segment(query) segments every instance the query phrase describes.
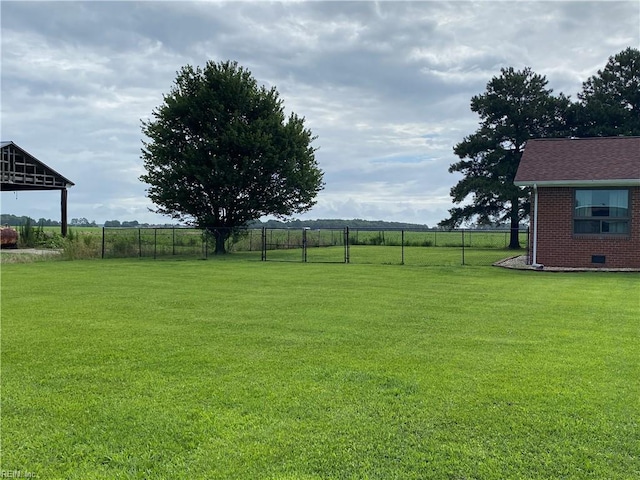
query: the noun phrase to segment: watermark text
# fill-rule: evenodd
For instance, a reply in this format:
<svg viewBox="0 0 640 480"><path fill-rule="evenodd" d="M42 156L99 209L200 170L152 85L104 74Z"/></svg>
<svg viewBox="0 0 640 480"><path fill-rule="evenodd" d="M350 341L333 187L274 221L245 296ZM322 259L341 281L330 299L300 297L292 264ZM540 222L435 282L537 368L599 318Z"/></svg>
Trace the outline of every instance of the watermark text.
<svg viewBox="0 0 640 480"><path fill-rule="evenodd" d="M20 470L0 470L0 478L11 478L22 479L37 478L36 474L32 472Z"/></svg>

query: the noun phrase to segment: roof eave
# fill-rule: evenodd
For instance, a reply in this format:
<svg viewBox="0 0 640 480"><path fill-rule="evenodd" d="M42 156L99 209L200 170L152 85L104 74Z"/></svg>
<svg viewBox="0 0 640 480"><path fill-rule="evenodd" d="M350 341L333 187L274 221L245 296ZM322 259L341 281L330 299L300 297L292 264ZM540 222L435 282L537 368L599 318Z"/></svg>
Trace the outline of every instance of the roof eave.
<svg viewBox="0 0 640 480"><path fill-rule="evenodd" d="M636 178L634 179L617 179L595 180L542 180L538 181L534 180L528 180L514 181L514 185L523 187L527 186L548 187L601 187L640 186L640 178Z"/></svg>

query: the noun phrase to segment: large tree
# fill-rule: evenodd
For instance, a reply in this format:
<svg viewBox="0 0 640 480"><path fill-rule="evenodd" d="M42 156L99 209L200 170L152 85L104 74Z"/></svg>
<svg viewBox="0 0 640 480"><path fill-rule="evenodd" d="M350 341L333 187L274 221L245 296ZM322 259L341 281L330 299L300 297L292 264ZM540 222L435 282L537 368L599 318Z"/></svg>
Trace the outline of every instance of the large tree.
<svg viewBox="0 0 640 480"><path fill-rule="evenodd" d="M465 222L474 222L480 225L509 223L511 228L509 248L519 248L519 224L529 213L529 192L512 185L527 139L566 134L565 117L566 111L570 104L569 99L562 95L554 97L545 77L535 74L529 67L521 71L502 68L501 75L491 79L484 94L471 97L471 110L479 115L481 120L479 129L454 147L454 152L461 160L451 165L448 172L460 172L465 176L450 191L454 203L461 204L471 195L470 203L449 210L450 217L440 222L440 226L454 228Z"/></svg>
<svg viewBox="0 0 640 480"><path fill-rule="evenodd" d="M280 218L309 210L315 203L315 197L323 187L323 175L315 159L315 149L310 145L315 138L304 124L304 119L293 113L286 117L277 89L259 86L249 71L232 62L208 62L203 69L187 65L180 70L169 94L165 95L163 104L153 111L152 119L142 122L142 131L150 140L143 141L142 158L147 172L139 178L148 184L147 195L157 207L154 211L205 229L216 237L216 253L225 253L225 239L250 221L270 214Z"/></svg>
<svg viewBox="0 0 640 480"><path fill-rule="evenodd" d="M576 115L578 124L576 131L577 136L599 136L640 135L640 50L630 47L611 57L605 67L583 83L583 90L578 95L579 102L575 106L577 111Z"/></svg>

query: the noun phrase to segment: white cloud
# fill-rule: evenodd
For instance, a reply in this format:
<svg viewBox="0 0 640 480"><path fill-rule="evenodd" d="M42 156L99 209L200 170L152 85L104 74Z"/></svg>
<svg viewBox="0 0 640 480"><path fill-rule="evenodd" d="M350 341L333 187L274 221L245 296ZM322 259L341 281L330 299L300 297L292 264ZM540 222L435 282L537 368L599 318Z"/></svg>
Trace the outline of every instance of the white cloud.
<svg viewBox="0 0 640 480"><path fill-rule="evenodd" d="M2 139L14 142L77 183L69 192L69 217L97 220L169 221L147 212L151 205L138 178L143 171L140 155L141 140L140 119L149 117L172 85L177 70L187 64L202 66L208 60L235 60L252 71L259 83L277 87L286 109L305 117L307 126L317 135L317 159L325 174L326 188L306 218L366 218L436 224L452 205L448 193L459 178L446 170L456 159L452 147L477 128L477 119L469 109L469 102L502 67L530 68L548 78L550 88L575 97L583 81L604 67L609 56L640 43L638 27L640 4L634 1L604 2L334 2L142 2L2 2ZM60 214L57 194L2 193L2 212L54 219Z"/></svg>

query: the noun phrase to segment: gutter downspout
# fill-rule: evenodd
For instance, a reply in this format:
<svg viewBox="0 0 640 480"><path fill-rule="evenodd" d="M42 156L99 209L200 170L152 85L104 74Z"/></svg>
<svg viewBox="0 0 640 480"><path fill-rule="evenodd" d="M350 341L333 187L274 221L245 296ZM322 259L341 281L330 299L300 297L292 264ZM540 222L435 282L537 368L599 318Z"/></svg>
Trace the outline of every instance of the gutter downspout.
<svg viewBox="0 0 640 480"><path fill-rule="evenodd" d="M537 269L542 269L544 266L537 263L537 241L538 219L538 191L537 184L533 184L534 194L534 217L533 240L532 268L533 267Z"/></svg>

